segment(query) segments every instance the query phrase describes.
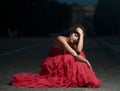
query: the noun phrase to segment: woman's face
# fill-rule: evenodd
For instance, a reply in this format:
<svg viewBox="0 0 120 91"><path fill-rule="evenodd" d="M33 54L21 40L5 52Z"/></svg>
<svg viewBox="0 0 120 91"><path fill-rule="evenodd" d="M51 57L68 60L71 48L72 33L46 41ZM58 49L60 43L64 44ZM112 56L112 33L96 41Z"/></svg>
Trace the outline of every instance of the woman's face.
<svg viewBox="0 0 120 91"><path fill-rule="evenodd" d="M76 33L71 33L69 37L69 42L72 44L76 44L77 43L79 39L79 35Z"/></svg>

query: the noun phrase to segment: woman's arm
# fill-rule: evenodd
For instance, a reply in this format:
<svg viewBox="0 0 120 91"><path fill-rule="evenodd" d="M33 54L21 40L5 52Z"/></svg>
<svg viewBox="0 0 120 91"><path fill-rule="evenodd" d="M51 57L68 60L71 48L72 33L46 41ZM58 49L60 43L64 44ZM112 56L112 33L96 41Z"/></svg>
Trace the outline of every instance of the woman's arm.
<svg viewBox="0 0 120 91"><path fill-rule="evenodd" d="M58 36L57 39L65 50L69 52L71 55L76 56L77 54L75 50L69 45L66 39L62 36Z"/></svg>
<svg viewBox="0 0 120 91"><path fill-rule="evenodd" d="M92 68L88 60L82 56L78 54L77 53L67 42L65 38L62 36L58 36L57 39L62 45L66 50L67 51L77 59L80 61L87 63L90 68Z"/></svg>
<svg viewBox="0 0 120 91"><path fill-rule="evenodd" d="M80 55L76 55L78 56L74 57L81 61L83 58L84 61L83 62L87 63L87 64L91 70L92 68L92 67L89 61L85 58Z"/></svg>
<svg viewBox="0 0 120 91"><path fill-rule="evenodd" d="M77 28L76 30L80 35L80 39L79 37L78 44L77 43L76 48L77 52L79 52L83 50L83 45L84 37L83 30L81 28Z"/></svg>

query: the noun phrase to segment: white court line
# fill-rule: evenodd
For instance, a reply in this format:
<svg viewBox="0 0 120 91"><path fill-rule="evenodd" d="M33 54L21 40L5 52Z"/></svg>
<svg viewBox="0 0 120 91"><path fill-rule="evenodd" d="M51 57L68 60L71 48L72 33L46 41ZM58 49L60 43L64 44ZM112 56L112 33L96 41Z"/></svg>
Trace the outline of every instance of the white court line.
<svg viewBox="0 0 120 91"><path fill-rule="evenodd" d="M4 53L0 54L0 56L5 56L10 54L19 52L25 50L35 47L40 46L40 44L38 44L36 45L30 46L18 49Z"/></svg>

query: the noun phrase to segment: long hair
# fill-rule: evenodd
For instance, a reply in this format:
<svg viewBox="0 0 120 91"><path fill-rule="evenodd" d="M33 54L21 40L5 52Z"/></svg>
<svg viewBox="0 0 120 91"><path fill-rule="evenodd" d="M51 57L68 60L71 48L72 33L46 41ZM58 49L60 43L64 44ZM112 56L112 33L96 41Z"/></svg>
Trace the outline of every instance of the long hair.
<svg viewBox="0 0 120 91"><path fill-rule="evenodd" d="M67 37L70 36L71 33L77 33L78 34L76 31L77 28L81 28L81 30L82 28L84 35L86 31L85 28L80 24L78 24L69 28L60 35L62 35Z"/></svg>

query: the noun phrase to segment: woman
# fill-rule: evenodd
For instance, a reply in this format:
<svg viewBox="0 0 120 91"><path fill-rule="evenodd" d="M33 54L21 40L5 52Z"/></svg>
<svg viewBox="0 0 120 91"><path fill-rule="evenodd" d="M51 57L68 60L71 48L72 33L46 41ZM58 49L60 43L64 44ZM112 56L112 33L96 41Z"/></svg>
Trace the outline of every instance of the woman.
<svg viewBox="0 0 120 91"><path fill-rule="evenodd" d="M26 73L22 73L13 75L12 80L11 82L13 86L20 87L30 87L34 88L51 87L88 87L95 88L100 86L101 84L100 80L98 79L92 69L92 67L88 60L87 60L83 51L82 52L83 48L84 33L84 29L80 26L76 26L74 27L69 29L70 31L68 32L70 32L69 36L57 36L55 42L53 43L49 53L48 52L48 56L43 60L43 62L40 67L40 73L38 74Z"/></svg>

